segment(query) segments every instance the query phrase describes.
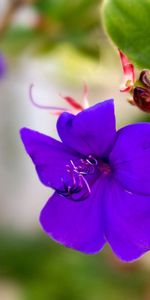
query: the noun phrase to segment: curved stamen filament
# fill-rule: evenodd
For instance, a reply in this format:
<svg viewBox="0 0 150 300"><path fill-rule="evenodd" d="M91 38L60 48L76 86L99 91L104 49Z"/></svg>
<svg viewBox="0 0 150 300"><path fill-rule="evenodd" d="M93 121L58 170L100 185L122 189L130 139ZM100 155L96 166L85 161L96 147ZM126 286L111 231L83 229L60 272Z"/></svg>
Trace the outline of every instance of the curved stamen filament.
<svg viewBox="0 0 150 300"><path fill-rule="evenodd" d="M63 184L63 190L56 190L59 194L73 201L81 201L87 198L91 193L91 189L89 184L85 177L85 175L92 175L95 171L95 167L96 167L98 163L96 159L91 155L89 155L89 157L85 159L80 159L80 163L77 167L75 164L71 159L69 164L66 165L66 170L69 174L71 178L72 183L68 185L65 183L63 178L61 179ZM73 197L76 196L74 195L81 192L84 187L85 187L85 189L79 196L79 200L77 197Z"/></svg>
<svg viewBox="0 0 150 300"><path fill-rule="evenodd" d="M91 155L89 155L88 159L86 159L89 164L92 165L97 165L98 163L98 161Z"/></svg>
<svg viewBox="0 0 150 300"><path fill-rule="evenodd" d="M67 169L67 172L70 173L71 178L73 183L73 187L77 186L76 185L76 182L74 174L71 170L71 169L69 165L66 165Z"/></svg>
<svg viewBox="0 0 150 300"><path fill-rule="evenodd" d="M73 168L72 172L70 168L68 170L68 166L69 167L71 166L67 165L67 171L69 172L72 178L73 183L73 187L77 186L77 184L74 174L74 172L78 173L79 179L79 188L82 188L83 186L83 182L84 182L86 186L89 193L91 193L91 190L89 185L87 181L83 175L80 171L77 171L77 167L75 165L72 160L70 161L73 167Z"/></svg>
<svg viewBox="0 0 150 300"><path fill-rule="evenodd" d="M89 194L91 194L91 190L89 185L87 181L83 175L81 174L79 174L79 178L83 178L82 179L84 182L87 188Z"/></svg>
<svg viewBox="0 0 150 300"><path fill-rule="evenodd" d="M81 164L77 167L77 165L76 167L72 160L70 161L72 165L75 172L79 174L85 175L89 174L93 174L95 171L95 165L96 167L98 163L96 159L91 155L88 155L90 156L86 159L82 159L80 160Z"/></svg>
<svg viewBox="0 0 150 300"><path fill-rule="evenodd" d="M59 115L63 112L71 112L74 114L79 112L89 107L88 101L87 98L88 92L88 88L86 84L84 85L83 98L83 104L78 103L76 100L69 96L62 96L60 93L59 96L69 104L71 108L59 107L54 106L44 105L37 103L33 96L33 89L34 85L32 83L29 88L29 97L32 104L36 107L40 109L42 109L52 111L52 114Z"/></svg>
<svg viewBox="0 0 150 300"><path fill-rule="evenodd" d="M35 100L33 96L33 89L34 85L32 83L29 88L29 95L31 103L36 107L41 109L50 110L59 111L63 112L67 110L66 109L62 107L58 107L45 105L38 104Z"/></svg>

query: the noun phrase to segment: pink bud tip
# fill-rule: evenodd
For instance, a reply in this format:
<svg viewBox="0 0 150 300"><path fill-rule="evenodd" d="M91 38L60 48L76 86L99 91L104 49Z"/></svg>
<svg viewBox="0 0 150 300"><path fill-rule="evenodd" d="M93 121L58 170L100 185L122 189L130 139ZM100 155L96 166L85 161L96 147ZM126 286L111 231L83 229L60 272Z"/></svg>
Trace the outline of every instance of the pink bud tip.
<svg viewBox="0 0 150 300"><path fill-rule="evenodd" d="M130 91L133 87L135 79L135 76L134 65L130 63L130 62L123 52L119 50L119 53L121 61L123 72L123 79L122 83L120 87L120 91L122 92L126 92Z"/></svg>

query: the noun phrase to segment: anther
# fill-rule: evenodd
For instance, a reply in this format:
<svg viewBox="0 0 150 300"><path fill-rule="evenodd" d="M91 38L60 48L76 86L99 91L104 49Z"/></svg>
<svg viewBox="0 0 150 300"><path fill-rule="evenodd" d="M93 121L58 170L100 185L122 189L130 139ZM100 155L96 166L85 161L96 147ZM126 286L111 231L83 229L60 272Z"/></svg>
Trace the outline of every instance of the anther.
<svg viewBox="0 0 150 300"><path fill-rule="evenodd" d="M77 167L75 164L71 159L70 161L70 165L68 164L67 163L66 168L67 174L68 172L70 176L72 181L72 185L67 185L62 179L63 185L63 190L56 190L59 194L70 199L70 200L77 201L81 201L85 199L91 194L91 190L88 182L85 177L87 175L92 175L95 171L95 167L96 167L98 163L96 159L91 155L86 159L80 159L80 163ZM80 193L83 190L83 191L83 194L80 194L79 199L77 198L78 197L74 198L74 195Z"/></svg>

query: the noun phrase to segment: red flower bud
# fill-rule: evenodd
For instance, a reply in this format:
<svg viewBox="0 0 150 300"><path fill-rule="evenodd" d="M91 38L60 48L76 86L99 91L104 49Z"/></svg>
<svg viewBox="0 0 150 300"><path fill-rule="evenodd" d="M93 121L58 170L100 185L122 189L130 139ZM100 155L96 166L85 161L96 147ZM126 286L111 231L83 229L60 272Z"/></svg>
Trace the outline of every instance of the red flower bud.
<svg viewBox="0 0 150 300"><path fill-rule="evenodd" d="M135 89L134 87L133 93L133 97L135 104L136 105L142 110L146 112L150 112L150 89L141 87L136 87Z"/></svg>

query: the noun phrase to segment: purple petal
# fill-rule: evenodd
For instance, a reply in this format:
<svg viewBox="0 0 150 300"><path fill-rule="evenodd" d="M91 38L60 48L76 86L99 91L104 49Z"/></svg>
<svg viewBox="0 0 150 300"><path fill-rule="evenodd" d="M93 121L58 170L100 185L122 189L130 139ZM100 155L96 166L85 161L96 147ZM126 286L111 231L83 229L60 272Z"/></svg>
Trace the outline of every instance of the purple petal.
<svg viewBox="0 0 150 300"><path fill-rule="evenodd" d="M20 133L21 133L21 137L27 152L35 165L38 175L43 184L44 184L55 189L61 189L62 185L61 179L67 177L66 170L66 166L72 159L75 163L77 159L76 154L72 151L67 149L62 143L50 137L32 130L25 128L23 128Z"/></svg>
<svg viewBox="0 0 150 300"><path fill-rule="evenodd" d="M139 195L130 193L125 190L121 185L114 181L110 182L110 187L107 191L107 195L105 205L105 235L113 250L118 257L125 261L131 261L137 258L143 254L150 249L150 196Z"/></svg>
<svg viewBox="0 0 150 300"><path fill-rule="evenodd" d="M7 69L6 64L6 63L4 55L1 53L0 54L0 79L1 79L5 76L6 72L6 67Z"/></svg>
<svg viewBox="0 0 150 300"><path fill-rule="evenodd" d="M101 103L95 105L81 112L75 116L71 114L67 113L63 113L58 119L57 126L58 132L63 143L70 147L71 147L80 153L87 155L92 154L96 156L105 156L109 151L114 141L116 133L115 128L115 122L114 107L113 100L108 100Z"/></svg>
<svg viewBox="0 0 150 300"><path fill-rule="evenodd" d="M116 142L112 151L110 155L110 162L114 171L114 175L117 180L124 186L124 188L132 192L144 194L150 194L150 123L140 123L138 124L130 125L125 127L118 131L117 136Z"/></svg>
<svg viewBox="0 0 150 300"><path fill-rule="evenodd" d="M46 233L53 239L66 246L88 254L93 254L99 251L103 247L105 240L103 233L102 216L102 198L103 189L104 185L102 180L98 180L92 188L92 192L88 199L84 201L78 202L74 202L65 198L60 196L56 193L50 198L45 206L42 211L40 217L40 221L43 228Z"/></svg>

